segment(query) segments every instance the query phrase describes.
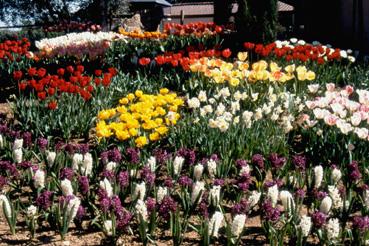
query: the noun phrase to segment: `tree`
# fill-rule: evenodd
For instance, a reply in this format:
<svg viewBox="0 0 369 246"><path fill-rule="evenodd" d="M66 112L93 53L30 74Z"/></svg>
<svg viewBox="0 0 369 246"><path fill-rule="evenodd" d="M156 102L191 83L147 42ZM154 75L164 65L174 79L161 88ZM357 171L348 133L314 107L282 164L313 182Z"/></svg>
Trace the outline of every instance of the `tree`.
<svg viewBox="0 0 369 246"><path fill-rule="evenodd" d="M231 15L233 1L231 0L214 0L214 22L218 25L222 25L227 24Z"/></svg>
<svg viewBox="0 0 369 246"><path fill-rule="evenodd" d="M275 40L277 32L278 16L277 0L238 0L238 11L236 17L236 27L239 34L244 39L245 39L257 42L270 42Z"/></svg>

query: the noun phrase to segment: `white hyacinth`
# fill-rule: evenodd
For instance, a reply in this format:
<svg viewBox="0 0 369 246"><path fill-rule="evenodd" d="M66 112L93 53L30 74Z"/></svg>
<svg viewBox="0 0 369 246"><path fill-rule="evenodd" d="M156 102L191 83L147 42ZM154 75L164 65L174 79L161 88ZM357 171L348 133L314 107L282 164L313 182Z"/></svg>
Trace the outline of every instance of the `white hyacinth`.
<svg viewBox="0 0 369 246"><path fill-rule="evenodd" d="M284 209L290 211L294 209L295 205L292 194L288 191L284 190L280 192L280 198L282 202Z"/></svg>
<svg viewBox="0 0 369 246"><path fill-rule="evenodd" d="M83 174L87 176L91 174L92 173L93 163L93 159L91 154L90 153L86 153L83 157L82 167L81 170Z"/></svg>
<svg viewBox="0 0 369 246"><path fill-rule="evenodd" d="M159 203L160 204L165 196L168 194L168 189L169 188L160 186L157 191L157 203Z"/></svg>
<svg viewBox="0 0 369 246"><path fill-rule="evenodd" d="M224 217L222 213L218 211L216 211L211 218L209 222L209 235L214 237L218 237L218 232L221 227Z"/></svg>
<svg viewBox="0 0 369 246"><path fill-rule="evenodd" d="M364 203L367 209L369 209L369 192L368 190L364 190L363 195L363 197Z"/></svg>
<svg viewBox="0 0 369 246"><path fill-rule="evenodd" d="M244 167L243 165L239 173L240 176L244 174L246 174L250 173L250 166L249 165L245 165Z"/></svg>
<svg viewBox="0 0 369 246"><path fill-rule="evenodd" d="M328 196L326 196L322 201L319 209L320 211L326 214L328 214L331 209L333 200Z"/></svg>
<svg viewBox="0 0 369 246"><path fill-rule="evenodd" d="M338 209L338 210L342 208L343 206L343 202L338 190L337 187L332 185L333 186L328 186L329 195L332 199L332 208L334 209Z"/></svg>
<svg viewBox="0 0 369 246"><path fill-rule="evenodd" d="M329 241L333 241L333 242L337 240L339 236L340 232L340 227L339 220L336 218L331 218L326 225L325 230L326 228L327 237Z"/></svg>
<svg viewBox="0 0 369 246"><path fill-rule="evenodd" d="M207 169L210 177L214 177L216 173L217 167L217 165L215 161L211 159L207 162Z"/></svg>
<svg viewBox="0 0 369 246"><path fill-rule="evenodd" d="M113 226L113 224L111 220L107 220L102 224L104 224L104 228L108 236L112 236L113 232L112 224Z"/></svg>
<svg viewBox="0 0 369 246"><path fill-rule="evenodd" d="M200 164L195 165L194 168L194 176L197 182L198 181L201 179L203 173L204 167L203 165L199 163Z"/></svg>
<svg viewBox="0 0 369 246"><path fill-rule="evenodd" d="M112 197L113 195L113 189L111 184L107 178L103 178L105 179L102 181L100 181L100 188L104 189L106 192L108 197Z"/></svg>
<svg viewBox="0 0 369 246"><path fill-rule="evenodd" d="M138 200L135 206L136 212L137 212L137 216L140 216L141 215L144 221L147 221L148 215L147 208L145 202L142 200Z"/></svg>
<svg viewBox="0 0 369 246"><path fill-rule="evenodd" d="M234 218L231 227L232 233L234 236L238 238L241 234L245 226L246 219L246 215L244 214L237 214Z"/></svg>
<svg viewBox="0 0 369 246"><path fill-rule="evenodd" d="M145 165L149 166L149 167L151 171L151 172L155 172L156 168L156 158L153 156L152 156L147 160L147 164Z"/></svg>
<svg viewBox="0 0 369 246"><path fill-rule="evenodd" d="M221 187L222 186L216 185L212 187L209 192L209 203L213 204L214 206L218 206L220 201L220 197Z"/></svg>
<svg viewBox="0 0 369 246"><path fill-rule="evenodd" d="M276 184L273 186L268 188L267 195L267 196L271 201L273 207L275 207L275 206L277 203L279 193L277 184Z"/></svg>
<svg viewBox="0 0 369 246"><path fill-rule="evenodd" d="M37 188L44 188L45 186L45 172L39 169L35 172L34 178L33 176L34 182L34 186Z"/></svg>
<svg viewBox="0 0 369 246"><path fill-rule="evenodd" d="M314 175L315 181L314 186L315 188L319 188L321 185L323 178L324 173L323 168L320 164L319 166L314 167Z"/></svg>
<svg viewBox="0 0 369 246"><path fill-rule="evenodd" d="M305 215L304 214L301 218L300 222L298 226L301 230L302 234L303 237L307 237L309 234L312 226L312 222L311 217Z"/></svg>
<svg viewBox="0 0 369 246"><path fill-rule="evenodd" d="M73 188L70 180L66 179L65 179L61 181L61 189L64 196L69 196L73 195Z"/></svg>
<svg viewBox="0 0 369 246"><path fill-rule="evenodd" d="M9 201L7 197L4 195L0 195L0 215L1 213L4 217L5 218L11 218L12 216L11 210L11 206ZM4 213L5 211L5 215Z"/></svg>
<svg viewBox="0 0 369 246"><path fill-rule="evenodd" d="M248 199L249 204L250 208L252 208L256 205L257 205L259 201L261 196L261 192L259 192L255 190L253 192L252 190L250 197Z"/></svg>
<svg viewBox="0 0 369 246"><path fill-rule="evenodd" d="M334 184L337 184L339 180L340 180L342 176L342 172L339 170L341 169L335 168L333 170L332 169L331 178Z"/></svg>
<svg viewBox="0 0 369 246"><path fill-rule="evenodd" d="M79 170L79 166L82 164L83 160L83 155L79 153L75 153L72 158L72 168L75 170Z"/></svg>
<svg viewBox="0 0 369 246"><path fill-rule="evenodd" d="M16 163L21 163L23 159L23 153L22 148L16 148L18 149L13 149L13 158Z"/></svg>
<svg viewBox="0 0 369 246"><path fill-rule="evenodd" d="M79 207L81 203L81 201L78 197L74 196L71 200L70 199L67 206L68 220L68 225L72 222L77 214Z"/></svg>
<svg viewBox="0 0 369 246"><path fill-rule="evenodd" d="M117 163L115 162L108 162L106 165L106 170L109 171L114 171L117 165Z"/></svg>
<svg viewBox="0 0 369 246"><path fill-rule="evenodd" d="M27 208L26 212L27 216L31 218L32 217L36 215L37 211L37 207L33 205L31 205Z"/></svg>
<svg viewBox="0 0 369 246"><path fill-rule="evenodd" d="M0 136L0 148L1 150L4 146L4 139L1 133Z"/></svg>
<svg viewBox="0 0 369 246"><path fill-rule="evenodd" d="M56 152L48 152L47 155L47 162L49 166L49 167L53 166L53 165L55 161L56 156Z"/></svg>
<svg viewBox="0 0 369 246"><path fill-rule="evenodd" d="M205 183L202 181L196 181L193 186L191 196L191 200L192 204L194 204L200 193L201 191L202 193L205 189ZM201 199L202 194L199 199L200 202Z"/></svg>
<svg viewBox="0 0 369 246"><path fill-rule="evenodd" d="M180 156L176 156L173 162L173 167L174 175L178 175L181 171L182 170L182 166L184 162L185 159L184 158Z"/></svg>
<svg viewBox="0 0 369 246"><path fill-rule="evenodd" d="M15 139L14 143L13 144L13 150L17 149L21 149L23 146L23 139Z"/></svg>
<svg viewBox="0 0 369 246"><path fill-rule="evenodd" d="M142 181L140 184L136 184L133 195L133 196L134 201L136 199L143 200L146 194L146 186L145 182Z"/></svg>

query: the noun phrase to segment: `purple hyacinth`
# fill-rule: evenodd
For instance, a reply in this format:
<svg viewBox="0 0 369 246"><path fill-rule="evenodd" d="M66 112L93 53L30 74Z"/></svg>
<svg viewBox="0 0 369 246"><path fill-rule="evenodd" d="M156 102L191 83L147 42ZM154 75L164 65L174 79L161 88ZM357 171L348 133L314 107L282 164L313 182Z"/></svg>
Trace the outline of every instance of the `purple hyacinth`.
<svg viewBox="0 0 369 246"><path fill-rule="evenodd" d="M70 155L72 155L78 151L78 146L74 144L70 143L69 143L64 146L64 150Z"/></svg>
<svg viewBox="0 0 369 246"><path fill-rule="evenodd" d="M243 191L247 191L249 188L250 183L251 185L251 177L249 173L245 173L246 172L242 173L242 174L237 181L237 184L239 188Z"/></svg>
<svg viewBox="0 0 369 246"><path fill-rule="evenodd" d="M24 142L24 146L26 147L30 147L32 144L32 136L31 132L24 132L22 137Z"/></svg>
<svg viewBox="0 0 369 246"><path fill-rule="evenodd" d="M118 148L113 148L113 149L109 151L109 157L110 161L117 162L115 163L120 163L121 159L122 161L122 157L121 153Z"/></svg>
<svg viewBox="0 0 369 246"><path fill-rule="evenodd" d="M304 171L306 167L306 157L304 156L298 155L294 155L292 158L292 162L296 168L297 170Z"/></svg>
<svg viewBox="0 0 369 246"><path fill-rule="evenodd" d="M222 179L214 179L213 185L217 186L221 186L221 188L224 184L224 180Z"/></svg>
<svg viewBox="0 0 369 246"><path fill-rule="evenodd" d="M272 202L269 200L265 200L262 206L262 207L264 214L265 219L272 222L275 222L279 220L281 212L279 208L278 207L274 207L272 206Z"/></svg>
<svg viewBox="0 0 369 246"><path fill-rule="evenodd" d="M108 212L109 208L110 210L111 203L110 199L106 197L100 200L100 208L104 213Z"/></svg>
<svg viewBox="0 0 369 246"><path fill-rule="evenodd" d="M2 190L2 189L6 184L7 186L7 181L6 177L0 175L0 190Z"/></svg>
<svg viewBox="0 0 369 246"><path fill-rule="evenodd" d="M140 153L139 149L133 148L127 148L126 151L126 155L127 161L133 164L138 164L140 161Z"/></svg>
<svg viewBox="0 0 369 246"><path fill-rule="evenodd" d="M128 187L129 183L129 175L128 171L121 171L118 175L117 179L119 184L122 189Z"/></svg>
<svg viewBox="0 0 369 246"><path fill-rule="evenodd" d="M176 156L180 156L184 158L187 165L193 165L195 163L196 159L196 154L194 150L183 148L182 148L177 151Z"/></svg>
<svg viewBox="0 0 369 246"><path fill-rule="evenodd" d="M363 217L359 216L355 216L353 219L353 227L363 232L367 231L369 228L369 216L365 216Z"/></svg>
<svg viewBox="0 0 369 246"><path fill-rule="evenodd" d="M65 143L61 141L58 141L55 146L56 153L57 152L59 152L63 150L65 145Z"/></svg>
<svg viewBox="0 0 369 246"><path fill-rule="evenodd" d="M71 168L66 167L62 169L60 173L60 180L66 179L71 180L72 180L74 175L74 170Z"/></svg>
<svg viewBox="0 0 369 246"><path fill-rule="evenodd" d="M87 194L89 191L89 181L87 176L80 176L78 180L79 188L80 188L80 192L83 194Z"/></svg>
<svg viewBox="0 0 369 246"><path fill-rule="evenodd" d="M41 150L45 150L48 144L48 140L45 138L38 138L37 141L38 148Z"/></svg>
<svg viewBox="0 0 369 246"><path fill-rule="evenodd" d="M9 161L0 161L0 170L6 171L10 173L11 176L18 176L19 174L19 173L17 169L15 164L14 164Z"/></svg>
<svg viewBox="0 0 369 246"><path fill-rule="evenodd" d="M167 177L164 181L164 186L168 188L172 188L174 185L174 183L171 177Z"/></svg>
<svg viewBox="0 0 369 246"><path fill-rule="evenodd" d="M209 201L208 197L208 193L206 192L204 192L201 198L201 200L198 206L199 213L205 218L209 218L209 212L208 210L209 206L208 201Z"/></svg>
<svg viewBox="0 0 369 246"><path fill-rule="evenodd" d="M264 157L260 154L256 154L252 156L252 161L251 159L252 164L257 166L260 170L264 170L265 165L264 164Z"/></svg>
<svg viewBox="0 0 369 246"><path fill-rule="evenodd" d="M153 151L154 157L155 155L156 161L160 164L164 164L169 158L170 160L170 154L168 154L166 150L162 149L156 149Z"/></svg>
<svg viewBox="0 0 369 246"><path fill-rule="evenodd" d="M237 161L236 159L236 165L238 168L242 168L243 166L247 166L247 164L248 164L246 160L242 159L238 159Z"/></svg>
<svg viewBox="0 0 369 246"><path fill-rule="evenodd" d="M305 193L304 189L299 189L295 192L295 196L300 199L304 199L306 192Z"/></svg>
<svg viewBox="0 0 369 246"><path fill-rule="evenodd" d="M165 220L169 219L170 213L171 212L175 212L177 208L177 204L174 200L174 199L169 196L165 196L162 201L159 207L159 211L158 209L159 215L161 215Z"/></svg>
<svg viewBox="0 0 369 246"><path fill-rule="evenodd" d="M122 207L119 211L116 211L117 222L116 225L118 229L122 230L126 229L126 228L131 220L133 216L131 213Z"/></svg>
<svg viewBox="0 0 369 246"><path fill-rule="evenodd" d="M155 177L155 173L152 172L149 166L146 166L142 168L141 172L141 176L147 184L151 186L152 185L154 184L156 176Z"/></svg>
<svg viewBox="0 0 369 246"><path fill-rule="evenodd" d="M187 187L191 186L193 182L191 178L185 175L183 176L181 176L178 180L178 184L182 186L183 187Z"/></svg>
<svg viewBox="0 0 369 246"><path fill-rule="evenodd" d="M78 147L79 152L84 155L85 154L89 152L89 145L87 144L79 144Z"/></svg>
<svg viewBox="0 0 369 246"><path fill-rule="evenodd" d="M360 172L359 167L357 161L353 161L348 165L348 169L349 177L351 182L356 182L360 180L362 176Z"/></svg>
<svg viewBox="0 0 369 246"><path fill-rule="evenodd" d="M100 175L102 178L106 178L110 181L112 181L114 179L115 175L113 171L108 170L104 169L100 174Z"/></svg>
<svg viewBox="0 0 369 246"><path fill-rule="evenodd" d="M319 211L317 211L312 214L312 220L315 227L320 228L326 223L327 215Z"/></svg>
<svg viewBox="0 0 369 246"><path fill-rule="evenodd" d="M122 208L122 206L120 198L116 195L112 196L112 197L110 201L110 204L112 208L115 212L120 211Z"/></svg>
<svg viewBox="0 0 369 246"><path fill-rule="evenodd" d="M284 167L282 166L286 163L286 159L285 157L281 157L276 153L271 153L269 157L269 161L270 161L273 168L278 169L282 167Z"/></svg>
<svg viewBox="0 0 369 246"><path fill-rule="evenodd" d="M50 191L47 190L43 192L37 197L36 202L37 206L41 207L42 209L47 210L52 204L52 197L53 193Z"/></svg>
<svg viewBox="0 0 369 246"><path fill-rule="evenodd" d="M318 189L314 189L312 192L315 199L320 200L321 200L327 196L328 194L326 192L317 190Z"/></svg>
<svg viewBox="0 0 369 246"><path fill-rule="evenodd" d="M28 161L24 161L20 163L19 162L18 167L25 169L29 169L28 168L32 167L32 162Z"/></svg>
<svg viewBox="0 0 369 246"><path fill-rule="evenodd" d="M109 162L109 151L105 151L101 153L100 156L101 161L105 164Z"/></svg>
<svg viewBox="0 0 369 246"><path fill-rule="evenodd" d="M150 197L148 197L146 201L146 206L149 213L151 213L155 208L156 204L156 200L154 198Z"/></svg>
<svg viewBox="0 0 369 246"><path fill-rule="evenodd" d="M86 214L85 209L82 205L80 205L77 211L76 217L75 217L78 221L82 221L82 220L85 215Z"/></svg>
<svg viewBox="0 0 369 246"><path fill-rule="evenodd" d="M240 214L247 214L249 208L249 204L247 200L242 198L240 202L233 205L232 209L232 213L233 215Z"/></svg>

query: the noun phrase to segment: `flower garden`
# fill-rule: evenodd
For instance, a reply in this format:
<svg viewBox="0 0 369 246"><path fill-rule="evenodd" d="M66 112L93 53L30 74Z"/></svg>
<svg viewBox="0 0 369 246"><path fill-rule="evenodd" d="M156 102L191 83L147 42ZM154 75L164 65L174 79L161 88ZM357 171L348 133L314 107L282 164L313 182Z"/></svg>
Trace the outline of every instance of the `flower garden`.
<svg viewBox="0 0 369 246"><path fill-rule="evenodd" d="M10 87L14 93L7 101L13 116L0 115L0 225L8 229L0 237L8 244L17 233L26 234L24 243L37 243L42 232L48 231L61 242L67 242L72 236L93 233L103 236L94 244L119 243L154 245L243 245L247 244L294 245L369 245L369 147L369 70L356 62L351 50L342 50L315 42L310 43L292 38L267 44L257 44L246 41L238 49L225 46L223 28L212 23L193 23L188 25L168 24L162 32L103 32L86 26L86 30L31 42L24 38L0 42L0 88Z"/></svg>

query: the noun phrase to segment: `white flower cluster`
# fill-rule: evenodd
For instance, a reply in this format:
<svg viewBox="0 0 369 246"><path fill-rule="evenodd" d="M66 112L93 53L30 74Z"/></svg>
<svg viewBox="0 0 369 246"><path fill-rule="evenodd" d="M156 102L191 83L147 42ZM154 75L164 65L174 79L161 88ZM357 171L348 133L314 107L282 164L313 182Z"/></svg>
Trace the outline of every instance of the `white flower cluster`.
<svg viewBox="0 0 369 246"><path fill-rule="evenodd" d="M74 56L80 58L84 55L88 55L91 59L104 53L107 48L109 48L111 42L120 39L125 39L124 36L114 32L99 32L95 33L89 32L83 32L81 33L71 33L61 36L53 38L48 39L46 38L36 42L35 44L37 48L45 53L48 57L61 56L67 55Z"/></svg>
<svg viewBox="0 0 369 246"><path fill-rule="evenodd" d="M93 163L93 159L91 154L89 153L84 154L84 155L77 153L76 152L73 156L72 166L73 170L82 172L80 173L84 175L89 175L92 173ZM112 162L110 168L115 168L114 164Z"/></svg>
<svg viewBox="0 0 369 246"><path fill-rule="evenodd" d="M23 145L23 139L15 139L13 146L13 158L16 163L21 163L23 160L23 149L22 151Z"/></svg>

